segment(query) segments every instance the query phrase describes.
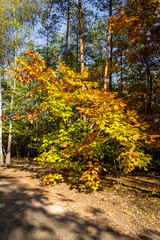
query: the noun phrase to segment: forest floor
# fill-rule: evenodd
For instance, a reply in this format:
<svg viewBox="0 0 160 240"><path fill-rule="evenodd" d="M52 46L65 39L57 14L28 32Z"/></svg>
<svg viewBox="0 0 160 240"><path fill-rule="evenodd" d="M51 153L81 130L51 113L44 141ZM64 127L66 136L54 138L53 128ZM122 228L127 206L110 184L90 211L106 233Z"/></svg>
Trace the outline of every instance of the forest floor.
<svg viewBox="0 0 160 240"><path fill-rule="evenodd" d="M113 229L117 232L133 239L140 239L149 240L153 239L160 240L160 179L154 179L153 177L139 176L128 176L122 177L122 190L120 194L117 190L117 182L115 176L109 176L105 178L106 186L103 190L94 192L92 194L88 194L75 188L72 188L64 182L53 186L42 186L40 179L44 173L44 169L36 163L31 163L23 159L12 159L11 166L9 167L0 167L0 173L2 177L6 176L14 178L15 183L36 193L42 189L45 196L50 202L55 201L67 211L72 212L75 216L89 220L92 223L105 229ZM92 230L88 230L89 234L92 234Z"/></svg>

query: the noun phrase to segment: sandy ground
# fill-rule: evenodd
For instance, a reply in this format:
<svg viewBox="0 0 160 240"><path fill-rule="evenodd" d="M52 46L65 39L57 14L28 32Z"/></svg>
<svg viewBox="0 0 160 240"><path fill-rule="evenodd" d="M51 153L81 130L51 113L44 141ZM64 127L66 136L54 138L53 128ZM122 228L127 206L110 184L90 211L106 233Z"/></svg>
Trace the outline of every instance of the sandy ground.
<svg viewBox="0 0 160 240"><path fill-rule="evenodd" d="M49 202L43 195L36 194L32 191L17 185L17 184L11 182L13 178L6 178L2 177L0 180L0 237L1 240L56 240L60 239L69 240L81 240L100 239L113 240L120 239L124 240L130 238L124 236L117 233L112 229L106 230L98 227L86 219L81 218L76 216L71 212L66 211L63 207L56 202L54 204Z"/></svg>
<svg viewBox="0 0 160 240"><path fill-rule="evenodd" d="M35 175L27 171L22 171L15 169L5 169L0 167L0 240L55 240L59 239L68 240L79 240L102 239L106 240L127 239L160 240L160 229L159 206L156 198L157 207L154 203L155 199L152 199L151 206L153 207L148 206L148 198L129 193L123 198L113 189L100 192L96 192L90 195L83 192L79 193L76 189L72 189L64 183L57 185L53 187L49 186L41 187L39 179L35 179ZM152 212L150 213L151 208Z"/></svg>

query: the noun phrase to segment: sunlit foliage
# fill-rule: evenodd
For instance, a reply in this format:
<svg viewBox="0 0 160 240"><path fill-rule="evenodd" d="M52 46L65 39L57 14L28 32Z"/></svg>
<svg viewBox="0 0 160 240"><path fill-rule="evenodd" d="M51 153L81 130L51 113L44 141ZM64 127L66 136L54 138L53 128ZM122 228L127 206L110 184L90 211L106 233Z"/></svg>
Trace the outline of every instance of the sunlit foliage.
<svg viewBox="0 0 160 240"><path fill-rule="evenodd" d="M154 140L153 136L149 136L146 131L147 125L140 120L135 110L127 110L126 105L122 99L118 98L116 93L106 92L102 89L100 89L98 83L89 81L89 74L86 69L81 75L70 69L63 63L59 62L56 72L45 66L45 62L39 58L35 52L25 53L27 61L21 59L17 60L17 67L14 69L15 77L19 82L26 85L33 81L38 83L37 89L28 93L26 97L31 98L35 95L41 96L41 101L34 112L30 114L21 115L17 115L15 119L27 118L30 123L38 122L41 115L47 114L48 124L55 122L56 126L53 131L42 136L42 142L39 156L35 159L42 165L53 165L56 171L56 175L49 176L44 179L44 183L53 182L66 178L72 182L82 181L93 190L99 186L101 179L100 170L107 171L107 161L118 162L120 167L123 172L128 173L136 168L134 167L145 168L150 161L151 157L145 154L145 147L149 145Z"/></svg>

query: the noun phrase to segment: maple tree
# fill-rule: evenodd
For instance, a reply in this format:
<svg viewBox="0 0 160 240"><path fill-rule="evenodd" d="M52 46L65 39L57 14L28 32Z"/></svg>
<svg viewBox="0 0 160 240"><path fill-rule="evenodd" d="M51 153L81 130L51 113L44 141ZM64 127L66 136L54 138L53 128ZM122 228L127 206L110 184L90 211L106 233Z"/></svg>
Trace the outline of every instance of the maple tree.
<svg viewBox="0 0 160 240"><path fill-rule="evenodd" d="M50 68L46 68L45 63L36 53L32 52L24 55L30 59L27 61L20 59L17 60L18 67L14 69L16 81L26 85L33 81L38 83L38 87L34 91L29 93L26 97L31 98L35 95L43 95L42 100L37 107L34 112L23 115L17 115L16 119L22 119L26 117L30 123L38 120L41 114L47 114L47 122L53 122L59 126L52 132L48 133L43 136L43 141L41 147L42 153L35 159L42 164L54 164L54 167L58 170L58 174L62 173L63 176L62 170L67 168L69 173L68 178L72 181L80 180L85 181L87 185L93 189L97 188L100 182L100 177L99 173L101 166L102 158L104 163L103 167L105 171L108 159L113 159L119 163L124 172L132 171L136 167L146 167L152 157L144 153L144 145L152 143L152 136L149 136L146 131L147 127L145 123L142 123L134 110L131 111L126 109L126 104L120 99L116 97L116 93L104 92L104 89L100 90L97 83L89 81L89 75L87 70L78 74L60 62L56 72ZM82 86L85 86L85 92ZM55 174L56 179L62 179L58 178Z"/></svg>

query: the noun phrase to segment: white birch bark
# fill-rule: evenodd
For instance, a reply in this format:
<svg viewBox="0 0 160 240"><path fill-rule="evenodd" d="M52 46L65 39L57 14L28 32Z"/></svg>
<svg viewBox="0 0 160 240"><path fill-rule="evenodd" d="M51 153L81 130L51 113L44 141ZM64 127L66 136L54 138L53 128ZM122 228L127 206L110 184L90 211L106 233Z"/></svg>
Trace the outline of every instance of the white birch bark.
<svg viewBox="0 0 160 240"><path fill-rule="evenodd" d="M7 152L6 156L5 165L10 165L11 152L11 148L12 132L12 121L13 107L14 95L16 84L15 78L13 81L13 86L11 98L10 113L9 128L8 141Z"/></svg>
<svg viewBox="0 0 160 240"><path fill-rule="evenodd" d="M10 109L10 113L9 128L8 141L7 152L5 161L5 165L10 165L11 152L11 148L12 134L12 122L13 108L14 96L16 85L16 81L14 77L13 81L13 85L11 97ZM14 51L15 67L16 65L17 49L17 39L16 30L15 28L14 35L14 43L15 47ZM15 16L15 7L13 3L13 17L14 25L15 27L15 21L16 23ZM10 72L10 69L9 70Z"/></svg>

